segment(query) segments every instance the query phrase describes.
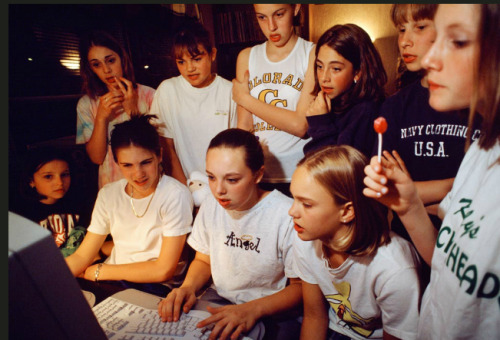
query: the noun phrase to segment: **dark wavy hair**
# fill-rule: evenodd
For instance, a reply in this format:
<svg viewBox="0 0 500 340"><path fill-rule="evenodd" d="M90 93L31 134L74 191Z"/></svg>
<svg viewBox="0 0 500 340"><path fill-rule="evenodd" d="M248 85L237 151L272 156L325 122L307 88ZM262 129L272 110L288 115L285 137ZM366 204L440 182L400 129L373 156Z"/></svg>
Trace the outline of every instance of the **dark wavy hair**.
<svg viewBox="0 0 500 340"><path fill-rule="evenodd" d="M58 160L66 162L71 173L73 166L71 158L67 156L67 152L55 147L43 147L30 150L23 156L23 165L20 176L19 189L21 197L27 200L39 201L47 198L46 196L39 194L35 187L33 189L30 185L34 178L34 174L42 167L51 161Z"/></svg>
<svg viewBox="0 0 500 340"><path fill-rule="evenodd" d="M337 240L334 246L337 251L357 256L372 255L380 246L390 242L390 229L387 217L387 209L381 204L373 199L367 197L362 193L363 189L364 168L368 163L368 159L356 149L347 145L329 145L307 153L297 166L305 168L311 176L331 194L336 204L341 205L351 202L354 210L355 217L349 224L349 230L345 237Z"/></svg>
<svg viewBox="0 0 500 340"><path fill-rule="evenodd" d="M262 147L257 138L253 133L239 128L229 128L218 133L211 141L208 147L207 151L213 148L229 148L233 149L242 147L245 151L245 164L251 169L253 173L257 172L264 164L264 155Z"/></svg>
<svg viewBox="0 0 500 340"><path fill-rule="evenodd" d="M123 47L113 36L106 32L101 30L94 30L89 32L88 32L81 37L79 45L80 67L80 73L82 80L82 91L90 97L94 99L108 92L108 90L106 86L92 70L88 58L88 54L91 48L95 46L105 47L117 53L121 60L122 69L124 77L133 83L135 89L137 86L134 71L131 59L126 51Z"/></svg>
<svg viewBox="0 0 500 340"><path fill-rule="evenodd" d="M384 87L387 81L387 76L379 54L372 42L368 34L360 27L354 24L346 24L344 25L336 25L325 31L319 39L315 51L317 57L321 47L325 45L333 49L343 57L353 64L353 73L360 72L360 76L358 81L342 94L332 100L332 110L335 112L344 112L350 108L355 103L366 100L372 100L379 103L385 99L385 92ZM315 70L315 87L312 94L316 95L320 90L320 85Z"/></svg>
<svg viewBox="0 0 500 340"><path fill-rule="evenodd" d="M157 156L161 157L161 147L159 134L156 126L151 123L151 119L156 119L157 115L141 114L133 114L130 119L121 123L115 125L111 133L110 143L114 160L117 163L117 153L118 149L128 147L132 145L154 152Z"/></svg>

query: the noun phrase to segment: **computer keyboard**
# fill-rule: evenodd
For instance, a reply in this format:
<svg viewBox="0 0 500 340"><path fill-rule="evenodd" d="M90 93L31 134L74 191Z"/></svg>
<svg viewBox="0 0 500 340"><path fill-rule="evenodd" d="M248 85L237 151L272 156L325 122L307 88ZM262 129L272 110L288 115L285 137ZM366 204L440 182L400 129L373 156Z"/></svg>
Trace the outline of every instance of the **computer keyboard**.
<svg viewBox="0 0 500 340"><path fill-rule="evenodd" d="M103 329L108 339L144 340L143 339L153 340L208 339L211 330L208 328L197 328L196 324L210 315L207 311L192 310L187 314L182 314L178 322L162 322L158 314L157 310L149 309L124 301L111 297L105 300L93 308L94 313L99 323Z"/></svg>

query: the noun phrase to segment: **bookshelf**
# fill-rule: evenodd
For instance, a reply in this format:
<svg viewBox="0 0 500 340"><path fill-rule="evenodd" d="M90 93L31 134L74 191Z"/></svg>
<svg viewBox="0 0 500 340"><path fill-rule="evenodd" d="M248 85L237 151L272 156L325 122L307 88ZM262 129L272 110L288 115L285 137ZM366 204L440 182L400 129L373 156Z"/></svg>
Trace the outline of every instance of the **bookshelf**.
<svg viewBox="0 0 500 340"><path fill-rule="evenodd" d="M255 15L251 4L244 7L238 6L229 10L225 5L213 5L216 7L215 16L215 25L217 38L219 44L229 44L251 42L262 41L266 40L255 20ZM235 5L231 5L232 8Z"/></svg>
<svg viewBox="0 0 500 340"><path fill-rule="evenodd" d="M230 5L213 5L214 31L215 45L218 51L217 56L217 71L219 75L231 81L235 77L236 63L237 56L242 49L261 43L265 41L265 37L262 33L256 21L252 4L234 4Z"/></svg>

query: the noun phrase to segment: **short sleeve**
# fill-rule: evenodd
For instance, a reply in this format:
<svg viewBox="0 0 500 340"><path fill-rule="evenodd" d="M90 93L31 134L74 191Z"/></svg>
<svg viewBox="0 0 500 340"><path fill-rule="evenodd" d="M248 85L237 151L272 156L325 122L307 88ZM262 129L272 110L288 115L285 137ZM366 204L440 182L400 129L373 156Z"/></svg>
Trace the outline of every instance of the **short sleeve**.
<svg viewBox="0 0 500 340"><path fill-rule="evenodd" d="M138 92L139 99L138 108L141 113L145 114L150 113L151 108L154 96L156 90L148 86L143 85L139 84L138 87L139 94Z"/></svg>
<svg viewBox="0 0 500 340"><path fill-rule="evenodd" d="M108 201L105 196L105 192L102 188L98 193L97 197L92 214L91 222L87 230L93 233L101 235L106 235L110 233L110 218L108 213L110 209L106 207L106 202Z"/></svg>
<svg viewBox="0 0 500 340"><path fill-rule="evenodd" d="M282 234L281 239L281 245L280 249L282 253L285 273L286 276L290 278L296 278L299 276L295 272L293 268L293 241L295 232L293 228L293 219L290 219L285 222L281 228L280 234Z"/></svg>
<svg viewBox="0 0 500 340"><path fill-rule="evenodd" d="M163 227L163 236L178 236L190 233L192 229L192 216L193 203L191 194L187 188L181 185L179 185L176 193L173 193L169 196L170 200L163 205L161 209L161 220Z"/></svg>
<svg viewBox="0 0 500 340"><path fill-rule="evenodd" d="M76 144L83 144L87 142L91 138L94 127L94 118L92 106L92 100L86 95L79 99L76 109L77 113L76 141Z"/></svg>
<svg viewBox="0 0 500 340"><path fill-rule="evenodd" d="M158 116L158 121L160 125L159 130L160 135L166 138L173 138L173 134L171 132L169 128L169 124L167 116L168 114L168 103L167 99L168 95L168 88L169 84L164 80L159 86L155 92L153 96L152 105L151 103L150 113Z"/></svg>
<svg viewBox="0 0 500 340"><path fill-rule="evenodd" d="M202 203L194 221L192 232L188 238L187 243L196 251L206 255L210 255L210 237L208 229L209 225L207 222L210 220L210 207L212 207L211 200L206 198Z"/></svg>

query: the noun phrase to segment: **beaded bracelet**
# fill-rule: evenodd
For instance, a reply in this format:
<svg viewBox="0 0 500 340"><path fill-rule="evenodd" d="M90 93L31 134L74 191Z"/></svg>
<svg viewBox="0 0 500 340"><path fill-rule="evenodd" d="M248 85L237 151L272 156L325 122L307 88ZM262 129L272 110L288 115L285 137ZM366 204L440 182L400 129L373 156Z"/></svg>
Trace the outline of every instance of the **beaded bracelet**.
<svg viewBox="0 0 500 340"><path fill-rule="evenodd" d="M103 263L102 262L98 264L96 269L95 272L95 282L98 282L98 279L101 267L103 266Z"/></svg>

